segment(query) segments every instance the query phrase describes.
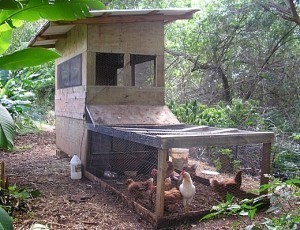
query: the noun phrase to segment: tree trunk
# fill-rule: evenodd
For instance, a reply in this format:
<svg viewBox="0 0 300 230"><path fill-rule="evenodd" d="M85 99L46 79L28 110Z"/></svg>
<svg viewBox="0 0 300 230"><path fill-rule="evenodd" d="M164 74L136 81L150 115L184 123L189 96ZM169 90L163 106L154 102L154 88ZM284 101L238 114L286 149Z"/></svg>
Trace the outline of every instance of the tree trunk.
<svg viewBox="0 0 300 230"><path fill-rule="evenodd" d="M220 76L222 80L224 92L224 99L226 102L230 102L231 100L231 93L228 80L227 76L226 76L221 67L218 67L218 73Z"/></svg>

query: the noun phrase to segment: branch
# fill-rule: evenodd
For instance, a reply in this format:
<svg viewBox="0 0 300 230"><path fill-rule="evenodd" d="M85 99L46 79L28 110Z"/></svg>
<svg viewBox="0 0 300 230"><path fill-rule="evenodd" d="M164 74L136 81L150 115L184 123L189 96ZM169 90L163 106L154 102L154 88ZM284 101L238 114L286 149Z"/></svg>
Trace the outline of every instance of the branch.
<svg viewBox="0 0 300 230"><path fill-rule="evenodd" d="M198 62L198 58L196 59L189 54L184 53L170 50L169 49L165 49L165 52L168 53L173 56L178 57L182 57L187 60L193 63L194 65L192 72L196 70L202 69L203 70L212 69L216 69L216 67L207 63L202 63L202 64Z"/></svg>

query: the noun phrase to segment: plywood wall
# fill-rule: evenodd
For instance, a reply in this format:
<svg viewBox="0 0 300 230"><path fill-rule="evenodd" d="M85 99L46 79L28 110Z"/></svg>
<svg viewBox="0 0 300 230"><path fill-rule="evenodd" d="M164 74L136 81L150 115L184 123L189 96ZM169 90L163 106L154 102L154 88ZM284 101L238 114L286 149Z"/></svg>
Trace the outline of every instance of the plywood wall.
<svg viewBox="0 0 300 230"><path fill-rule="evenodd" d="M72 28L68 33L66 39L62 39L56 42L55 46L56 50L60 53L62 57L58 59L57 58L56 64L59 64L73 57L86 51L87 49L87 25L83 24L79 25L77 25Z"/></svg>
<svg viewBox="0 0 300 230"><path fill-rule="evenodd" d="M98 52L115 53L147 54L150 55L163 55L164 51L164 22L139 22L137 23L122 23L112 24L92 25L88 25L88 51Z"/></svg>
<svg viewBox="0 0 300 230"><path fill-rule="evenodd" d="M83 162L85 160L87 144L87 131L85 128L85 124L83 120L74 119L58 116L56 116L56 142L57 148L68 154L70 156L77 154Z"/></svg>
<svg viewBox="0 0 300 230"><path fill-rule="evenodd" d="M164 98L164 88L160 87L143 88L133 87L103 86L87 86L87 104L100 105L159 105L165 105Z"/></svg>
<svg viewBox="0 0 300 230"><path fill-rule="evenodd" d="M79 86L75 87L72 87L60 89L56 90L55 99L55 112L56 116L61 116L73 118L78 119L83 119L83 117L85 112L86 94L85 90L86 92L85 86Z"/></svg>

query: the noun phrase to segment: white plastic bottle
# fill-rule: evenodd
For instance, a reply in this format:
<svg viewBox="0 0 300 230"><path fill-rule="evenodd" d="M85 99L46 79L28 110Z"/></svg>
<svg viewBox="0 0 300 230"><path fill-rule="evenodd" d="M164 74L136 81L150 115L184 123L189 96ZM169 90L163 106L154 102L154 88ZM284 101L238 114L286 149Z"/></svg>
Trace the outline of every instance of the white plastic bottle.
<svg viewBox="0 0 300 230"><path fill-rule="evenodd" d="M71 178L72 179L81 179L82 177L81 165L81 161L79 157L75 154L72 158L70 162Z"/></svg>

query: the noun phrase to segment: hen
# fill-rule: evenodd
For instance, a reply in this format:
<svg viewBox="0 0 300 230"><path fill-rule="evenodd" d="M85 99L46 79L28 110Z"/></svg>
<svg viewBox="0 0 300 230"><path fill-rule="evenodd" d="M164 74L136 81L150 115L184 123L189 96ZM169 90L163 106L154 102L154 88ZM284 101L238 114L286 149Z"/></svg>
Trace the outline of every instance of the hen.
<svg viewBox="0 0 300 230"><path fill-rule="evenodd" d="M190 175L188 172L182 171L180 175L181 179L182 177L182 182L180 186L179 187L180 192L183 198L183 200L184 212L187 213L189 212L189 206L191 203L193 199L196 192L196 190L195 185L194 185Z"/></svg>
<svg viewBox="0 0 300 230"><path fill-rule="evenodd" d="M178 187L178 183L179 179L176 175L176 174L179 175L175 172L173 164L171 161L167 161L167 165L166 174L165 178L170 178L171 181L173 186L176 187ZM156 184L157 178L157 169L153 168L151 172L151 176L152 176L154 180L154 184Z"/></svg>
<svg viewBox="0 0 300 230"><path fill-rule="evenodd" d="M179 190L177 188L173 187L173 188L167 191L164 191L164 209L167 211L171 212L175 212L176 210L179 205L181 198L181 194ZM156 199L156 186L152 186L150 200L150 201L154 206Z"/></svg>
<svg viewBox="0 0 300 230"><path fill-rule="evenodd" d="M191 174L195 174L197 168L199 164L200 163L196 163L190 166L187 166L183 167L183 170Z"/></svg>
<svg viewBox="0 0 300 230"><path fill-rule="evenodd" d="M234 178L225 179L221 181L218 181L214 179L210 179L210 185L214 191L220 194L222 198L224 198L228 192L229 193L233 195L239 194L242 182L242 175L243 171L241 170L237 172Z"/></svg>
<svg viewBox="0 0 300 230"><path fill-rule="evenodd" d="M134 181L131 179L127 179L126 182L127 187L129 194L135 198L135 200L140 199L146 198L144 197L150 194L148 193L150 192L146 192L152 187L153 183L153 178L151 178L147 180L142 182L143 181Z"/></svg>

